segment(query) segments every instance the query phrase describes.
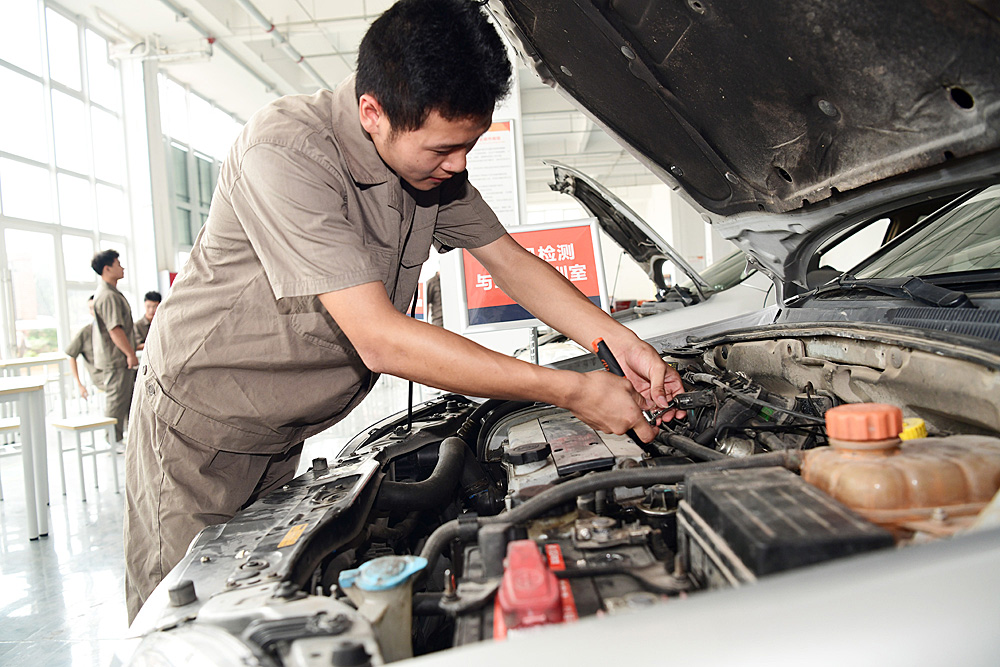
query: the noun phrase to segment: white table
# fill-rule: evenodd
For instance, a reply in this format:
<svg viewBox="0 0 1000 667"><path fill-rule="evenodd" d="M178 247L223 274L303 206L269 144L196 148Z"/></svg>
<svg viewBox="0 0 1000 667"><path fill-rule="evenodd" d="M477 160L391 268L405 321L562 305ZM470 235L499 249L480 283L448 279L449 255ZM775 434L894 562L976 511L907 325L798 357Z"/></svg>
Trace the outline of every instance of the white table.
<svg viewBox="0 0 1000 667"><path fill-rule="evenodd" d="M0 377L0 403L17 402L22 446L22 460L29 540L36 540L40 535L48 535L48 500L47 451L45 421L44 378L28 377Z"/></svg>
<svg viewBox="0 0 1000 667"><path fill-rule="evenodd" d="M61 352L44 353L34 357L27 357L12 359L0 360L0 375L17 377L21 375L22 368L28 370L28 377L32 377L29 370L34 367L57 365L61 410L60 417L67 418L67 401L66 380L68 361L68 357Z"/></svg>

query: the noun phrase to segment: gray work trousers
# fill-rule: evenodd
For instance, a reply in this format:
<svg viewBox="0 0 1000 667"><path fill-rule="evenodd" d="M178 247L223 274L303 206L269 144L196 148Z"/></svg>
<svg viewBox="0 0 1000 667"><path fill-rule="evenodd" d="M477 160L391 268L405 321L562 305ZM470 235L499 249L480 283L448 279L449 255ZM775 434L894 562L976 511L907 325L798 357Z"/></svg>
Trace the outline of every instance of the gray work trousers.
<svg viewBox="0 0 1000 667"><path fill-rule="evenodd" d="M214 449L183 436L154 414L145 391L137 391L133 401L129 444L126 450L126 510L124 524L124 539L126 572L125 583L128 620L130 625L143 604L163 577L183 558L191 541L204 527L229 521L239 510L293 479L303 443L292 444L284 454L248 454Z"/></svg>
<svg viewBox="0 0 1000 667"><path fill-rule="evenodd" d="M122 441L126 424L128 420L133 391L137 374L137 369L130 369L126 367L111 367L103 370L105 378L105 416L116 418L115 433L117 441Z"/></svg>

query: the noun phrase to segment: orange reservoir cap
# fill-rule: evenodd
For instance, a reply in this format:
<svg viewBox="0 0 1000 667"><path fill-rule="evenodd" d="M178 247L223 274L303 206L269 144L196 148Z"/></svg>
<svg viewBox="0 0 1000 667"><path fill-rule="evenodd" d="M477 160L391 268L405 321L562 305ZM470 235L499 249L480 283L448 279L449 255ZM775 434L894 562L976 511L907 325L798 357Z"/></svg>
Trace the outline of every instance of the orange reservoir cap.
<svg viewBox="0 0 1000 667"><path fill-rule="evenodd" d="M825 415L828 437L835 440L862 442L887 440L897 438L903 429L902 412L898 406L876 403L859 403L842 405L828 410Z"/></svg>

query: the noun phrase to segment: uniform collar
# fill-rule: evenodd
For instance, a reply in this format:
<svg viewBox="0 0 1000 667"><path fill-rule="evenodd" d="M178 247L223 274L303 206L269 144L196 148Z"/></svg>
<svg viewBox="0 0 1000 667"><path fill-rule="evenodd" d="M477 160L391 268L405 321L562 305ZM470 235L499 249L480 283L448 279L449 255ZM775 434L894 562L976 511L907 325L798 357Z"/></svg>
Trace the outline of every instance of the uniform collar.
<svg viewBox="0 0 1000 667"><path fill-rule="evenodd" d="M351 176L356 183L372 185L385 183L395 176L380 157L369 135L360 124L358 101L355 91L355 76L351 75L335 88L332 108L333 132L343 151L344 158Z"/></svg>

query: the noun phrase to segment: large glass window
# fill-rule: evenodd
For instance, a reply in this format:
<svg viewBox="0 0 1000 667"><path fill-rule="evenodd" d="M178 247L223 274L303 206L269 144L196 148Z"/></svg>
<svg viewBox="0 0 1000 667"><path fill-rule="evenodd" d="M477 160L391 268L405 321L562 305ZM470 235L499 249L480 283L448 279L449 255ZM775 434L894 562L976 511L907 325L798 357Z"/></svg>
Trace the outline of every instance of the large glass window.
<svg viewBox="0 0 1000 667"><path fill-rule="evenodd" d="M167 78L161 78L160 95L162 124L165 134L177 141L186 144L190 142L189 131L190 125L187 104L187 94L185 89L177 83Z"/></svg>
<svg viewBox="0 0 1000 667"><path fill-rule="evenodd" d="M0 159L0 211L5 216L43 222L53 222L52 193L50 179L50 172L44 168L7 159Z"/></svg>
<svg viewBox="0 0 1000 667"><path fill-rule="evenodd" d="M197 234L192 232L191 217L191 212L188 208L176 207L173 210L173 217L177 243L182 246L189 247L193 245L193 241Z"/></svg>
<svg viewBox="0 0 1000 667"><path fill-rule="evenodd" d="M95 253L94 242L93 238L73 235L64 235L62 238L64 267L66 280L70 282L94 282L96 275L90 265L92 259Z"/></svg>
<svg viewBox="0 0 1000 667"><path fill-rule="evenodd" d="M62 225L81 229L92 230L96 229L95 220L95 202L94 189L88 179L81 178L67 174L58 174L57 179L57 186L59 194L59 219Z"/></svg>
<svg viewBox="0 0 1000 667"><path fill-rule="evenodd" d="M0 151L39 161L45 161L48 157L45 118L45 101L43 84L5 68L0 67L0 90L7 102L3 103L0 115L4 120L0 124ZM9 103L15 99L17 103Z"/></svg>
<svg viewBox="0 0 1000 667"><path fill-rule="evenodd" d="M124 192L118 188L102 184L97 184L97 197L99 228L102 233L124 236L128 234L129 218Z"/></svg>
<svg viewBox="0 0 1000 667"><path fill-rule="evenodd" d="M68 330L71 337L84 326L91 326L92 322L87 302L89 297L94 294L95 287L67 287L66 295L68 307L69 325ZM91 270L91 277L95 275ZM92 279L87 282L93 282Z"/></svg>
<svg viewBox="0 0 1000 667"><path fill-rule="evenodd" d="M82 88L81 65L79 43L79 28L77 24L51 8L46 8L46 29L48 37L48 46L49 68L51 79L79 92Z"/></svg>
<svg viewBox="0 0 1000 667"><path fill-rule="evenodd" d="M5 239L8 266L11 271L17 356L22 357L57 351L56 269L53 237L49 234L10 229L5 232Z"/></svg>
<svg viewBox="0 0 1000 667"><path fill-rule="evenodd" d="M39 5L37 0L3 0L3 20L0 20L0 59L36 75L42 75L42 42L39 27Z"/></svg>
<svg viewBox="0 0 1000 667"><path fill-rule="evenodd" d="M199 204L206 209L210 206L216 180L217 180L217 168L210 159L203 156L196 156L195 160L197 167L197 173Z"/></svg>
<svg viewBox="0 0 1000 667"><path fill-rule="evenodd" d="M93 292L97 278L88 265L96 249L116 248L124 258L131 255L132 226L123 119L122 79L118 63L110 57L111 43L83 19L46 0L2 0L3 19L0 23L0 90L5 103L0 104L0 234L6 253L0 256L14 277L14 283L0 282L0 310L6 322L11 312L17 321L4 328L2 356L34 354L58 349L57 337L70 335L89 320L85 297Z"/></svg>
<svg viewBox="0 0 1000 667"><path fill-rule="evenodd" d="M176 199L186 202L190 202L190 192L188 172L188 152L185 147L175 143L170 145L170 158L172 173L172 184L173 194Z"/></svg>
<svg viewBox="0 0 1000 667"><path fill-rule="evenodd" d="M93 106L92 110L93 122L93 137L94 145L100 147L95 156L95 174L98 179L118 184L124 183L125 165L126 165L123 128L120 120L117 116Z"/></svg>
<svg viewBox="0 0 1000 667"><path fill-rule="evenodd" d="M86 30L86 50L89 90L92 101L116 112L121 111L122 98L119 72L116 66L109 59L109 44L104 38L90 30Z"/></svg>
<svg viewBox="0 0 1000 667"><path fill-rule="evenodd" d="M90 145L88 139L88 121L86 113L86 105L82 100L53 89L52 102L56 164L59 168L69 170L81 174L92 174L90 151Z"/></svg>
<svg viewBox="0 0 1000 667"><path fill-rule="evenodd" d="M222 160L227 153L242 127L241 123L203 98L188 91L182 86L164 76L160 80L162 128L169 161L169 184L173 206L172 217L178 266L183 264L197 235L207 219Z"/></svg>

